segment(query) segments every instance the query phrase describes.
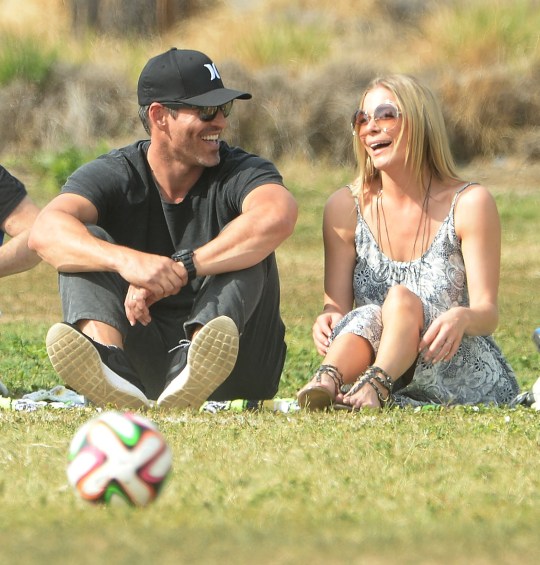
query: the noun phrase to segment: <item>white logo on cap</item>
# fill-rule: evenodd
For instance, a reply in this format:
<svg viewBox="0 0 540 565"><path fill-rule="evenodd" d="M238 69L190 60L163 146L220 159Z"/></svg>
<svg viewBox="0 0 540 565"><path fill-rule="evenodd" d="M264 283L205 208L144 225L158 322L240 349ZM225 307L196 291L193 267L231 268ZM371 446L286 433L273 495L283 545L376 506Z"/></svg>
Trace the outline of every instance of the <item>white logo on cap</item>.
<svg viewBox="0 0 540 565"><path fill-rule="evenodd" d="M207 64L203 65L209 70L211 76L210 80L221 79L220 75L214 63L210 63L212 64Z"/></svg>

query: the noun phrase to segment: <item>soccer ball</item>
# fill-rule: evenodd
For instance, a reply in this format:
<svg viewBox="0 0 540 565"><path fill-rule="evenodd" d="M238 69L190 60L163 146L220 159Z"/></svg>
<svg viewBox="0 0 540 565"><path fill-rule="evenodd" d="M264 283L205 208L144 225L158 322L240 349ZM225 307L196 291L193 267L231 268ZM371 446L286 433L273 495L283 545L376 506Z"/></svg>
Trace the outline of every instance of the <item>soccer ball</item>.
<svg viewBox="0 0 540 565"><path fill-rule="evenodd" d="M157 497L171 469L172 454L165 440L153 422L135 413L106 412L84 424L75 434L69 448L67 475L69 483L80 497L88 502L109 504L124 503L136 506L145 506Z"/></svg>

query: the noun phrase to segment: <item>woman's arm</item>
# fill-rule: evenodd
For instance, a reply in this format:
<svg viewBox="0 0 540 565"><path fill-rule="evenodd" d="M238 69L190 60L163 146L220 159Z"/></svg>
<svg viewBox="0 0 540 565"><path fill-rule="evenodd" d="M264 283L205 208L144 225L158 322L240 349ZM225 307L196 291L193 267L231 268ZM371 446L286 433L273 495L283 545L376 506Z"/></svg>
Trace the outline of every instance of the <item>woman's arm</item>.
<svg viewBox="0 0 540 565"><path fill-rule="evenodd" d="M501 231L499 216L494 198L484 186L473 185L460 196L455 211L456 233L461 240L470 302L469 307L455 307L438 317L427 330L420 343L420 350L428 348L425 352L425 358L434 362L451 358L456 351L464 335L489 335L496 329L498 321L498 310L497 299L500 273ZM451 343L449 354L445 353Z"/></svg>
<svg viewBox="0 0 540 565"><path fill-rule="evenodd" d="M353 273L356 260L354 237L357 218L355 202L348 188L342 188L332 195L326 203L323 219L323 231L325 258L324 277L324 302L323 311L317 318L313 327L313 339L320 354L325 354L332 331L339 320L352 309L354 300L353 289Z"/></svg>

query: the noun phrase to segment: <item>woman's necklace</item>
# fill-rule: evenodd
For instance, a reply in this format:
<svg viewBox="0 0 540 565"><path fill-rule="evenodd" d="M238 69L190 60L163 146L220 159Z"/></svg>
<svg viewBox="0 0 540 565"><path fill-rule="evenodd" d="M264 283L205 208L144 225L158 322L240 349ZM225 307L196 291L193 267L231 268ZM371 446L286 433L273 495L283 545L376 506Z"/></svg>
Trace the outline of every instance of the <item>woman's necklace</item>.
<svg viewBox="0 0 540 565"><path fill-rule="evenodd" d="M422 232L421 247L420 252L421 261L417 276L417 283L420 277L423 256L426 251L428 214L430 193L432 178L431 174L422 205L421 214L416 232L409 260L403 272L403 276L399 276L398 284L407 278L410 271L418 240L421 230ZM389 258L394 256L388 230L388 226L385 215L383 203L383 186L377 191L376 202L377 239L377 241L381 254L383 250L381 232L381 215L384 222L385 232L389 250Z"/></svg>

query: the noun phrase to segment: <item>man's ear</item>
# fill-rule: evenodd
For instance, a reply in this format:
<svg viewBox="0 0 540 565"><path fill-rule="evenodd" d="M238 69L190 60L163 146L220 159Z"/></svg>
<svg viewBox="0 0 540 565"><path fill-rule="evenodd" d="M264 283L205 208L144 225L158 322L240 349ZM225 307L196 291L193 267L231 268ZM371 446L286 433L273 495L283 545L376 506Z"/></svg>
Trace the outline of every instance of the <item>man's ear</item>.
<svg viewBox="0 0 540 565"><path fill-rule="evenodd" d="M157 103L153 103L150 107L148 113L149 118L150 122L154 124L161 129L165 126L168 113L167 109L162 105Z"/></svg>

